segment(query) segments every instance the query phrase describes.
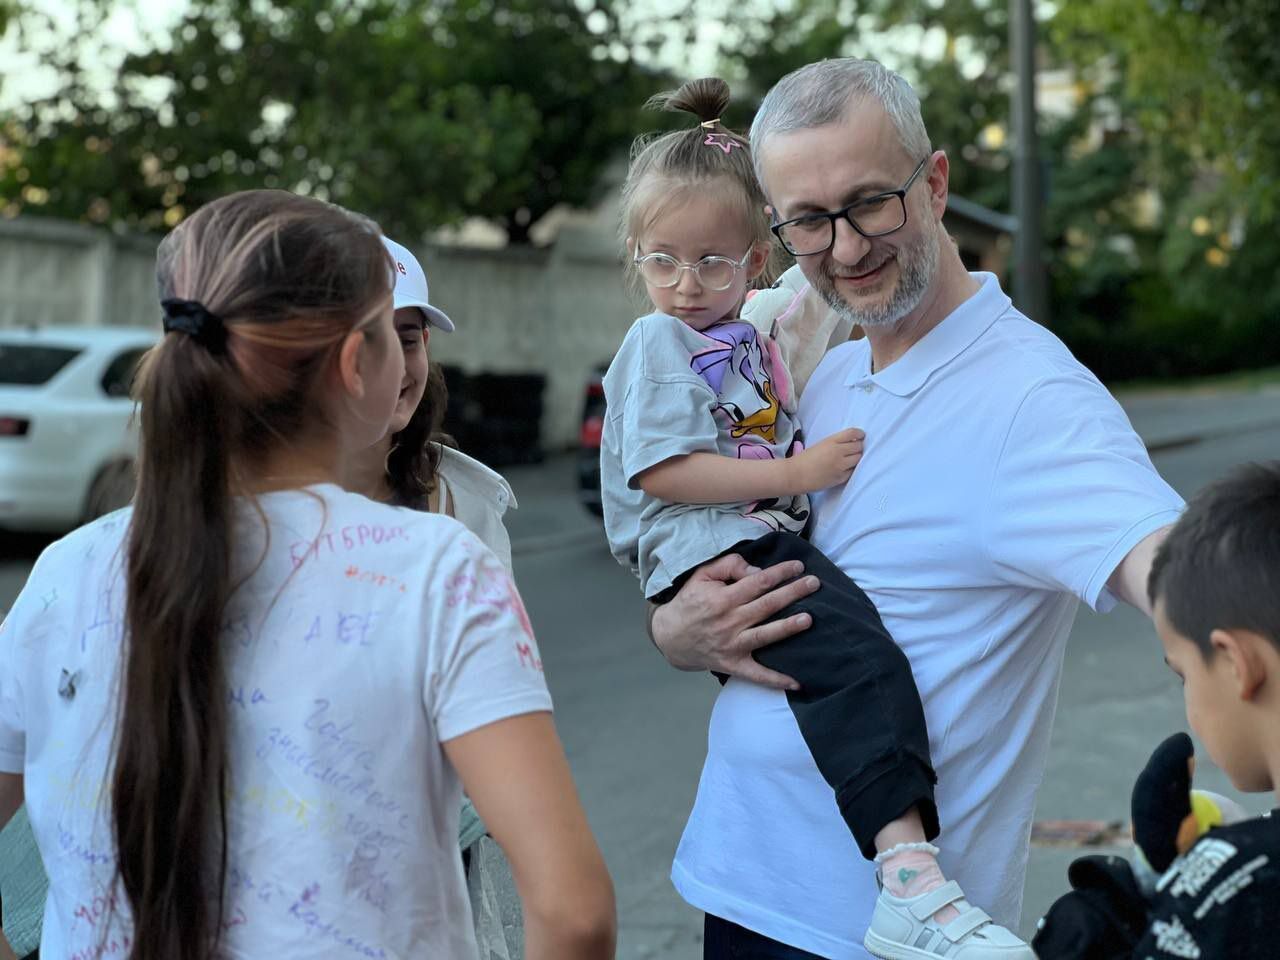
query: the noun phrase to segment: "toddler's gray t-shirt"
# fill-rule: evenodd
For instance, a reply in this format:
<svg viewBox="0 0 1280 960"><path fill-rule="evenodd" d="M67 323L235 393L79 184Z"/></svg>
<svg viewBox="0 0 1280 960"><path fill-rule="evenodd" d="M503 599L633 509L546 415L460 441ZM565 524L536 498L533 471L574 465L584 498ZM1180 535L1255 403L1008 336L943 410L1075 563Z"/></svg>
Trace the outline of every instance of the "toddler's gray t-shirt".
<svg viewBox="0 0 1280 960"><path fill-rule="evenodd" d="M684 573L741 543L774 531L803 532L810 514L807 495L789 496L751 502L716 504L671 504L646 495L635 482L642 472L672 457L701 451L741 459L779 459L803 450L802 434L796 421L788 373L773 341L742 320L724 321L698 332L673 316L653 313L635 320L604 378L607 411L601 449L601 482L606 532L615 558L639 576L646 598L657 596Z"/></svg>

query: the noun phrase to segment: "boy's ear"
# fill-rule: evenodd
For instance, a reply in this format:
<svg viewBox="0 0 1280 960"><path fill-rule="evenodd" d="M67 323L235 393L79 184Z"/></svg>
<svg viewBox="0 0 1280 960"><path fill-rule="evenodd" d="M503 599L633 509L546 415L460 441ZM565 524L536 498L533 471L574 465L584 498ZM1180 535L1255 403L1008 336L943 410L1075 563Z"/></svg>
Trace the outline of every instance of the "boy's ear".
<svg viewBox="0 0 1280 960"><path fill-rule="evenodd" d="M1273 662L1277 659L1266 655L1271 646L1266 638L1247 630L1219 628L1212 631L1209 640L1216 656L1223 656L1233 672L1239 696L1242 700L1252 701L1267 678L1269 660Z"/></svg>
<svg viewBox="0 0 1280 960"><path fill-rule="evenodd" d="M363 330L352 330L343 340L338 351L337 375L343 390L356 399L362 399L366 388L362 371L366 338Z"/></svg>

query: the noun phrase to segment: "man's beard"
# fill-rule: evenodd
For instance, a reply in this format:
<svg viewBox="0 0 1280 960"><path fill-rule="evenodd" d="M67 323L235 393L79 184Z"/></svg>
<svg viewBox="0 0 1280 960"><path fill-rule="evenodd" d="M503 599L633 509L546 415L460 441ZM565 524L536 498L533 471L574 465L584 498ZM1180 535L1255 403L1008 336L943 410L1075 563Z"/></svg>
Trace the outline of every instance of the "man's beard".
<svg viewBox="0 0 1280 960"><path fill-rule="evenodd" d="M939 255L938 236L936 230L925 230L914 245L897 249L896 256L899 274L897 283L888 301L855 305L845 300L836 286L836 274L831 261L827 260L815 285L826 303L840 315L863 327L891 327L917 308L937 272ZM847 275L860 275L887 263L891 256L889 250L877 250L874 245L860 263L842 271Z"/></svg>

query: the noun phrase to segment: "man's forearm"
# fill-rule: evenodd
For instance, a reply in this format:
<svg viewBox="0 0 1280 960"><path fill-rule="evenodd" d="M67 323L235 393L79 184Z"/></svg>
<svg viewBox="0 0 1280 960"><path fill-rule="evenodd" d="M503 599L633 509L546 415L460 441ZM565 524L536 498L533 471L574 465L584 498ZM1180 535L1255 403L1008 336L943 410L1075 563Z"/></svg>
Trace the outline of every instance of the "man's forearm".
<svg viewBox="0 0 1280 960"><path fill-rule="evenodd" d="M660 605L651 601L646 603L646 628L648 636L655 647L661 652L661 648L658 643L654 631L654 621Z"/></svg>
<svg viewBox="0 0 1280 960"><path fill-rule="evenodd" d="M678 642L680 638L671 632L679 626L672 624L669 610L664 618L663 613L670 604L647 603L647 621L649 636L656 649L675 668L685 671L695 671L709 669L708 665L700 662L694 650L683 650Z"/></svg>

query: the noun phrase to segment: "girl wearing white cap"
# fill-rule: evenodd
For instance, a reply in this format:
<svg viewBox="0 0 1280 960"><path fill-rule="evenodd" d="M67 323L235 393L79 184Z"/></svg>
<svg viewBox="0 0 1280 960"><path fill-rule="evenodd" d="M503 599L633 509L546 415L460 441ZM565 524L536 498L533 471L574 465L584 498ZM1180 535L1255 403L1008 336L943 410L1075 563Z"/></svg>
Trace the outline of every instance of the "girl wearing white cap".
<svg viewBox="0 0 1280 960"><path fill-rule="evenodd" d="M508 482L487 466L453 448L450 438L440 432L447 396L440 368L429 362L429 341L432 328L452 333L455 323L441 310L430 303L426 274L413 253L395 241L383 239L396 264L394 300L396 329L405 354L405 375L389 434L351 465L349 487L379 501L447 514L465 524L511 569L510 541L501 519L506 510L517 506Z"/></svg>
<svg viewBox="0 0 1280 960"><path fill-rule="evenodd" d="M512 571L510 540L501 518L507 509L517 506L508 481L486 466L456 449L441 430L448 394L439 366L428 361L431 329L453 332L455 323L429 300L427 276L415 255L403 245L384 237L383 241L395 261L394 320L406 364L399 397L386 437L348 464L348 487L378 501L454 517L470 529ZM466 865L475 932L485 960L504 960L517 955L521 931L517 895L509 864L468 801L462 811L460 844Z"/></svg>

